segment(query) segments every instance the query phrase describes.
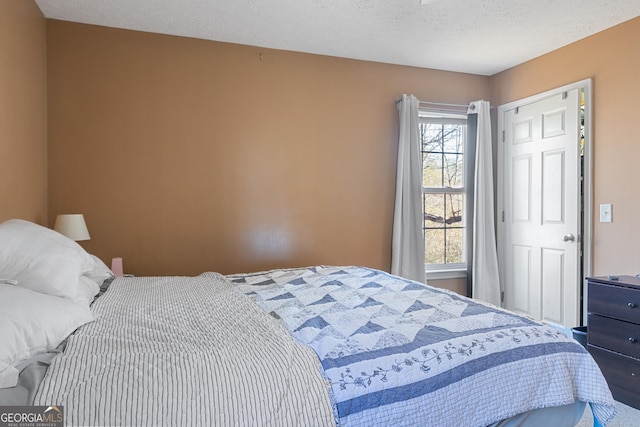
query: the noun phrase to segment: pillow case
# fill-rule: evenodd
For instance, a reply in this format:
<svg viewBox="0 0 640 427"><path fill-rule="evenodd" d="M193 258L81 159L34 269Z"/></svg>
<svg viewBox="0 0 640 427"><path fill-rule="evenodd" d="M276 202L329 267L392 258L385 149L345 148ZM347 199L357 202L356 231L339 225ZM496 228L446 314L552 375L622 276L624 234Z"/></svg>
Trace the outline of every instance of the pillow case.
<svg viewBox="0 0 640 427"><path fill-rule="evenodd" d="M87 306L90 306L93 301L95 296L100 292L100 285L88 277L86 276L80 276L79 279L77 294L74 300L74 302Z"/></svg>
<svg viewBox="0 0 640 427"><path fill-rule="evenodd" d="M0 388L16 386L18 372L15 365L22 360L43 352L53 350L70 334L80 326L93 320L93 316L88 306L84 306L67 299L37 292L17 286L0 283L0 344Z"/></svg>
<svg viewBox="0 0 640 427"><path fill-rule="evenodd" d="M101 285L107 279L115 277L113 273L106 265L102 260L94 255L90 254L90 255L94 262L93 268L88 272L84 274L99 285Z"/></svg>
<svg viewBox="0 0 640 427"><path fill-rule="evenodd" d="M22 220L13 219L0 223L0 278L18 280L18 286L48 294L74 299L77 294L79 276L90 271L96 263L87 252L74 241L59 233L31 222Z"/></svg>

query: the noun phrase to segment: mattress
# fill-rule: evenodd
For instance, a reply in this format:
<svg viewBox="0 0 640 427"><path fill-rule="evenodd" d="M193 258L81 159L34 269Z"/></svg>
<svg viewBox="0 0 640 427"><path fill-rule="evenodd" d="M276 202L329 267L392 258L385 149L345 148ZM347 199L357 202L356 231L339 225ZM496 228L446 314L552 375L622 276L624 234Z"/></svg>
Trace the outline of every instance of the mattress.
<svg viewBox="0 0 640 427"><path fill-rule="evenodd" d="M368 268L316 266L226 276L211 272L195 277L162 277L118 278L92 308L96 319L69 337L63 354L54 358L34 399L34 405L64 405L67 425L194 425L425 426L572 426L579 420L586 403L590 405L598 423L605 426L615 414L614 401L596 364L584 348L558 331L525 317L442 290Z"/></svg>

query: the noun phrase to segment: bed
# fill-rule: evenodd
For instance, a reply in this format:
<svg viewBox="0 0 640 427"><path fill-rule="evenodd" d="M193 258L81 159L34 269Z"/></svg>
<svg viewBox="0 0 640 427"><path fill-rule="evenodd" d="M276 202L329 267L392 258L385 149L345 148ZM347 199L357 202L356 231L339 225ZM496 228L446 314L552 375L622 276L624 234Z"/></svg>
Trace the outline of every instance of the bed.
<svg viewBox="0 0 640 427"><path fill-rule="evenodd" d="M587 403L598 425L605 425L615 416L615 405L605 381L593 359L578 343L551 327L492 306L370 268L354 266L315 266L224 276L210 271L194 277L144 277L112 279L105 265L71 241L50 230L25 221L13 220L0 224L0 241L12 243L0 247L0 279L18 283L0 283L0 313L8 320L0 325L3 343L22 334L30 337L0 352L0 404L14 393L35 406L63 406L66 425L262 425L375 426L400 425L459 426L576 425ZM33 337L36 328L51 330ZM101 284L110 284L99 298ZM19 318L26 311L28 320Z"/></svg>

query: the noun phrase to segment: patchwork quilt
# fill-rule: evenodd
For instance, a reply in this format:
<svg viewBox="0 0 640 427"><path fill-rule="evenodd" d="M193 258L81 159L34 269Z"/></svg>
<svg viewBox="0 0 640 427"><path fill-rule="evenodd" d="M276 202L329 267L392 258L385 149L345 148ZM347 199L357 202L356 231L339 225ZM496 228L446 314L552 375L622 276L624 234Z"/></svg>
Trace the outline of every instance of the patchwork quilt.
<svg viewBox="0 0 640 427"><path fill-rule="evenodd" d="M245 294L253 298L260 307L283 322L294 338L313 349L320 359L326 377L331 383L337 423L344 426L399 425L446 426L486 426L509 417L535 409L569 404L577 400L591 403L595 418L604 426L615 416L614 401L598 366L582 346L556 329L533 320L456 294L369 268L320 266L226 276Z"/></svg>

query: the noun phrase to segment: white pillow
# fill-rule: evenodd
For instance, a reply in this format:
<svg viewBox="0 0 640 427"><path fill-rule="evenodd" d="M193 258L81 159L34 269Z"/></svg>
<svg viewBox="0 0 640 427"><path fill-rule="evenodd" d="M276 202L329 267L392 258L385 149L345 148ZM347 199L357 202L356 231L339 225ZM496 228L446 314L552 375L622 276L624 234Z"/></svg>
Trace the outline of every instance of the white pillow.
<svg viewBox="0 0 640 427"><path fill-rule="evenodd" d="M93 316L88 307L77 304L70 300L33 291L16 286L0 283L0 388L16 386L18 372L15 365L22 360L43 352L55 349L64 339L80 326L93 320Z"/></svg>
<svg viewBox="0 0 640 427"><path fill-rule="evenodd" d="M18 286L23 287L47 294L73 299L77 296L78 280L79 276L91 270L94 266L95 262L87 252L74 241L59 233L52 230L27 221L14 219L6 221L0 224L0 278L18 280Z"/></svg>
<svg viewBox="0 0 640 427"><path fill-rule="evenodd" d="M100 286L106 279L115 277L113 273L106 265L101 259L91 254L91 256L94 261L94 265L91 271L87 272L85 275L95 282Z"/></svg>
<svg viewBox="0 0 640 427"><path fill-rule="evenodd" d="M77 294L74 302L84 305L88 307L93 301L94 297L98 294L100 290L100 286L93 280L86 276L80 276L79 281Z"/></svg>

